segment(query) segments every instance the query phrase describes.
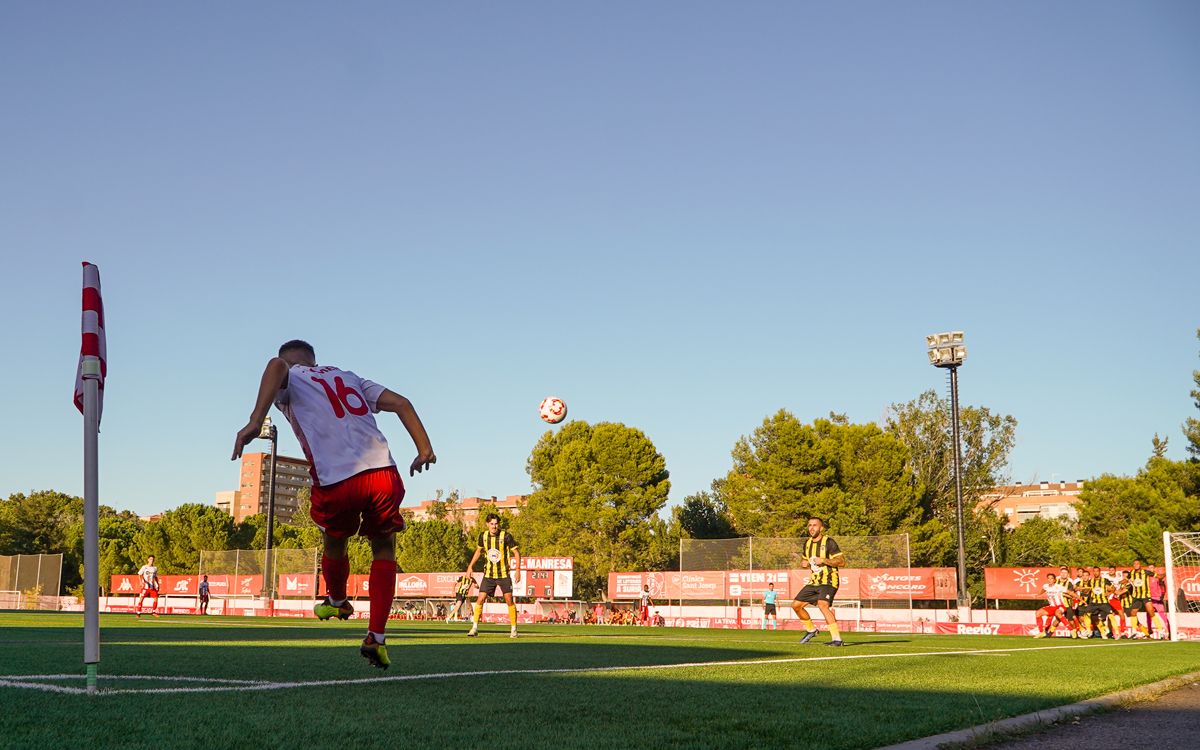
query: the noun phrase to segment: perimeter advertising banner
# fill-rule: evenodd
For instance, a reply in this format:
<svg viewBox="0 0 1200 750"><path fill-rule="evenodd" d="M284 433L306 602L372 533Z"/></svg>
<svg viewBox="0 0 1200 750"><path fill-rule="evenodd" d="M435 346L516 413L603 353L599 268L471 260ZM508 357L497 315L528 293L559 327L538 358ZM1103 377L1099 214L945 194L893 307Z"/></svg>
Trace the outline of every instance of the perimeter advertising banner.
<svg viewBox="0 0 1200 750"><path fill-rule="evenodd" d="M637 599L647 584L653 599L713 600L730 599L760 600L769 583L773 583L780 597L791 598L806 584L810 572L803 569L787 570L762 570L658 572L622 572L609 574L608 599L615 600ZM865 569L843 568L840 572L840 590L842 598L895 600L920 599L924 600L955 599L958 579L953 568L879 568Z"/></svg>

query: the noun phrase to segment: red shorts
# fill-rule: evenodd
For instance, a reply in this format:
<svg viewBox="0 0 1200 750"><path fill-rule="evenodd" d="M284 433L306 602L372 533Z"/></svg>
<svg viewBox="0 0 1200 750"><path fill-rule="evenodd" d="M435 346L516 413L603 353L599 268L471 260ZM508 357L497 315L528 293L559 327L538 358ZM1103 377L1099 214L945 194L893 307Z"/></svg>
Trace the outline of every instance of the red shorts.
<svg viewBox="0 0 1200 750"><path fill-rule="evenodd" d="M1065 611L1064 607L1060 605L1048 605L1038 609L1038 614L1041 615L1051 617L1063 615Z"/></svg>
<svg viewBox="0 0 1200 750"><path fill-rule="evenodd" d="M640 620L647 620L649 617L649 607L645 606L640 608Z"/></svg>
<svg viewBox="0 0 1200 750"><path fill-rule="evenodd" d="M356 532L366 537L372 538L403 530L405 523L399 509L405 493L403 483L396 466L368 470L331 485L323 487L314 486L312 490L310 515L315 524L330 536L339 539L353 536Z"/></svg>

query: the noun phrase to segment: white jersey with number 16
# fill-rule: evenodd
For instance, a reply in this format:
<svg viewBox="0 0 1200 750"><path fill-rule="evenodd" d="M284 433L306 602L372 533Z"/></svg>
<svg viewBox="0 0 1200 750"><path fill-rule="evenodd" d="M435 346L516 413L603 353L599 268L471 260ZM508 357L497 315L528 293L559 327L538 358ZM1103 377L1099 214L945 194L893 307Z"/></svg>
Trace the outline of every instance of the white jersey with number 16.
<svg viewBox="0 0 1200 750"><path fill-rule="evenodd" d="M328 486L367 470L395 465L384 436L377 427L373 414L378 412L377 401L385 388L353 373L330 366L316 366L294 365L289 369L287 386L278 392L275 404L289 421L307 459L312 463L314 482L319 486Z"/></svg>

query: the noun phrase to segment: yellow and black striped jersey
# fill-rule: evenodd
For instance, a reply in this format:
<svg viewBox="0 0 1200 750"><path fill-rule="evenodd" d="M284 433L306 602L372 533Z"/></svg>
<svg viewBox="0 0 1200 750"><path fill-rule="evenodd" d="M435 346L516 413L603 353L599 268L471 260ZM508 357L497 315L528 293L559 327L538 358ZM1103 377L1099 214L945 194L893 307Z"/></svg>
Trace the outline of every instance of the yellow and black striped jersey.
<svg viewBox="0 0 1200 750"><path fill-rule="evenodd" d="M485 563L483 575L487 578L499 579L510 577L511 573L510 569L511 565L510 559L512 551L519 546L508 531L501 531L495 536L484 530L478 537L478 547L483 550Z"/></svg>
<svg viewBox="0 0 1200 750"><path fill-rule="evenodd" d="M1149 573L1144 569L1130 571L1129 578L1133 599L1150 599L1149 580Z"/></svg>
<svg viewBox="0 0 1200 750"><path fill-rule="evenodd" d="M830 558L840 553L840 549L835 540L823 535L820 539L815 540L811 538L805 539L805 559L810 561L813 557ZM811 573L808 580L808 585L839 587L840 579L838 568L827 565L816 565L811 567Z"/></svg>
<svg viewBox="0 0 1200 750"><path fill-rule="evenodd" d="M464 596L468 595L474 582L472 577L468 576L461 576L456 590L456 594Z"/></svg>
<svg viewBox="0 0 1200 750"><path fill-rule="evenodd" d="M1109 597L1109 585L1103 578L1096 578L1092 579L1084 579L1081 584L1086 601L1091 604L1103 604L1108 603Z"/></svg>

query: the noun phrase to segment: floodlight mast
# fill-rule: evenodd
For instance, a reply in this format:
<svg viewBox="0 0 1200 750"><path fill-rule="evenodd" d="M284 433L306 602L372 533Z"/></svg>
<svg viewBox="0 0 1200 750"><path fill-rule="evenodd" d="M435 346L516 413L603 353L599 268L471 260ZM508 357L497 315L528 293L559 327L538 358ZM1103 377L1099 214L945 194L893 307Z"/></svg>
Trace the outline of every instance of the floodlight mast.
<svg viewBox="0 0 1200 750"><path fill-rule="evenodd" d="M970 604L967 586L965 559L965 530L961 475L961 457L957 376L957 369L965 360L967 352L964 342L965 335L963 331L950 331L926 336L929 362L936 367L949 370L951 387L951 405L954 470L958 547L957 552L958 604L961 620L964 610L969 613Z"/></svg>
<svg viewBox="0 0 1200 750"><path fill-rule="evenodd" d="M270 598L274 600L275 586L275 578L273 568L273 536L275 501L276 478L277 442L278 431L276 427L272 424L271 417L267 416L264 421L258 438L269 440L271 444L271 456L269 474L267 524L265 551L265 582Z"/></svg>

